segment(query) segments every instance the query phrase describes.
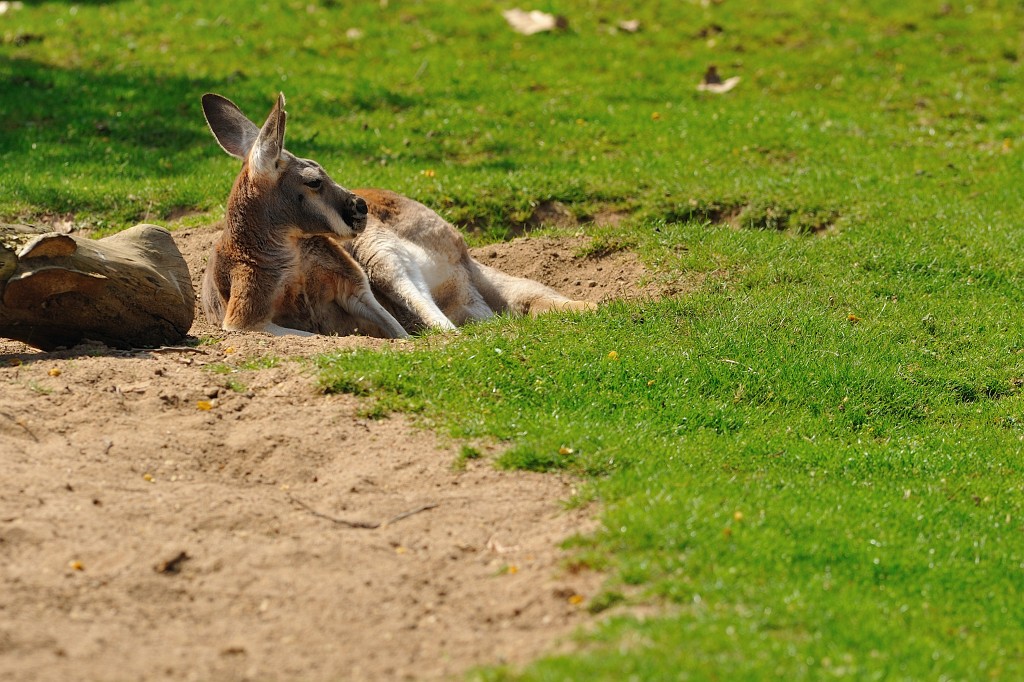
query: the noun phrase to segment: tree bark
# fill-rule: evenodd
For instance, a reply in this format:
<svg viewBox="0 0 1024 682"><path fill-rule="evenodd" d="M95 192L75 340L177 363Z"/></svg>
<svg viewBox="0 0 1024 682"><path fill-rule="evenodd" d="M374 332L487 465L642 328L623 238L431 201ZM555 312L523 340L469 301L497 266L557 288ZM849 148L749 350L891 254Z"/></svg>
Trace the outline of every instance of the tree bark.
<svg viewBox="0 0 1024 682"><path fill-rule="evenodd" d="M99 240L48 232L28 226L0 224L0 336L18 340L46 351L91 340L120 348L161 346L180 342L190 329L195 313L195 296L187 266L167 229L144 223Z"/></svg>

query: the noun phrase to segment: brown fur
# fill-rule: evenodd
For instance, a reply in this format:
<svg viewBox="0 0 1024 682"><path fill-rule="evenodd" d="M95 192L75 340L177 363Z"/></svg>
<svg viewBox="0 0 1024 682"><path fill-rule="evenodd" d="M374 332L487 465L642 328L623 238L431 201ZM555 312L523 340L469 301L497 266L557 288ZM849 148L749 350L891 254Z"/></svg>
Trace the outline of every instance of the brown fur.
<svg viewBox="0 0 1024 682"><path fill-rule="evenodd" d="M298 158L283 149L285 118L282 95L261 130L251 123L233 103L217 95L203 97L204 113L217 140L227 152L244 160L228 199L226 226L208 262L201 299L207 318L228 330L254 329L280 333L350 334L356 331L392 337L404 337L408 334L374 297L364 271L339 242L365 229L368 209L364 200L338 185L313 161Z"/></svg>
<svg viewBox="0 0 1024 682"><path fill-rule="evenodd" d="M231 103L217 94L203 97L204 112L215 136L228 153L244 160L228 201L227 226L208 264L203 290L203 305L207 316L227 329L262 329L278 333L365 333L398 337L430 327L448 329L498 313L533 314L561 310L593 310L593 303L574 301L537 282L503 273L473 260L460 233L436 213L416 201L387 190L365 189L350 191L339 186L313 161L297 158L283 149L285 118L282 95L260 130Z"/></svg>
<svg viewBox="0 0 1024 682"><path fill-rule="evenodd" d="M368 188L359 188L351 191L366 201L370 214L383 223L391 223L398 211L399 200L403 197L392 191Z"/></svg>

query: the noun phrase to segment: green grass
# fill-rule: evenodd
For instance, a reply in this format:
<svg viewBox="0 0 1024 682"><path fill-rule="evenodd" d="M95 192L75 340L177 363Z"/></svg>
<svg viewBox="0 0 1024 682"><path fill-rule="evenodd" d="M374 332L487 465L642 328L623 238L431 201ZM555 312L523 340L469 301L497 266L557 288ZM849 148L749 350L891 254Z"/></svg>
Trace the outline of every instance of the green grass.
<svg viewBox="0 0 1024 682"><path fill-rule="evenodd" d="M459 454L453 463L452 468L457 471L462 471L466 469L470 461L482 459L485 455L474 447L463 445Z"/></svg>
<svg viewBox="0 0 1024 682"><path fill-rule="evenodd" d="M599 636L610 644L587 656L543 662L527 679L661 679L676 669L721 679L818 675L829 664L856 677L975 678L999 667L1010 680L1022 669L1021 606L1008 596L1020 593L1024 565L1021 397L1021 318L989 292L973 299L978 312L951 321L953 297L910 296L895 303L866 293L855 298L860 321L809 287L785 283L739 292L703 291L683 299L644 306L612 305L591 318L548 318L526 326L503 320L469 329L459 339L407 353L357 353L322 360L328 386L352 376L376 386L382 399L462 438L491 436L508 442L503 464L540 470L568 468L594 480L589 494L605 503L604 531L575 545L613 557L614 583L675 606L674 617L642 625L617 622ZM945 310L946 330L920 319L920 309ZM636 639L635 627L653 642L623 654L618 643Z"/></svg>
<svg viewBox="0 0 1024 682"><path fill-rule="evenodd" d="M1023 232L1024 124L1020 111L1024 22L1019 3L855 2L645 2L633 7L599 0L551 1L536 5L569 16L569 32L525 38L506 29L497 2L243 4L125 2L34 3L0 18L0 219L37 220L59 212L104 232L197 209L216 220L237 167L206 132L198 102L203 91L220 91L260 120L279 89L289 96L288 147L318 160L345 186L387 186L425 201L484 240L516 234L540 201L561 200L582 220L608 209L630 216L618 227L585 226L585 255L634 248L660 279L701 283L694 291L657 303L607 305L595 315L493 320L452 337L428 334L403 351L346 353L317 360L325 388L367 396L370 414L402 409L458 439L505 444L500 465L576 472L588 482L576 503L601 501L603 530L570 543L576 565L608 570L608 584L584 606L613 615L573 656L544 659L522 671L483 670L483 679L1017 679L1024 676L1024 409ZM710 63L743 81L724 97L696 92L694 86ZM627 615L633 603L658 604L664 615L640 621ZM623 18L640 18L644 29L634 36L611 28Z"/></svg>

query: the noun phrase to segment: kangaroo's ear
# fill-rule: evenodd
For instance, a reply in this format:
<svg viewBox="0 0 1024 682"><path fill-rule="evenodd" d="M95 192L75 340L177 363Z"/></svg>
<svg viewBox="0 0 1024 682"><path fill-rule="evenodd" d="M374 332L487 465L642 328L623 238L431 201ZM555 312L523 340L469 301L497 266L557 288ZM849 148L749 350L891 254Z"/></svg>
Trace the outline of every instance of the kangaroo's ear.
<svg viewBox="0 0 1024 682"><path fill-rule="evenodd" d="M285 100L283 93L279 93L278 99L253 144L249 156L249 167L251 172L258 174L272 174L276 173L283 148L286 123Z"/></svg>
<svg viewBox="0 0 1024 682"><path fill-rule="evenodd" d="M204 115L213 134L222 148L229 154L240 159L246 158L260 132L259 128L247 118L235 104L226 98L217 94L209 93L202 96L202 104Z"/></svg>

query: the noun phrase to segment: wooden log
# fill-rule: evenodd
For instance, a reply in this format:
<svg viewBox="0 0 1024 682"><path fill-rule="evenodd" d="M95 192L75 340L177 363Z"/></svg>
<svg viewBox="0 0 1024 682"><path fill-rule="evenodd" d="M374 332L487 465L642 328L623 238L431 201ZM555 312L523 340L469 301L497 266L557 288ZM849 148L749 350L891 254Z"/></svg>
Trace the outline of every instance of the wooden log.
<svg viewBox="0 0 1024 682"><path fill-rule="evenodd" d="M27 225L15 224L0 224L0 286L14 273L18 260L17 253L20 248L33 239L48 232L43 229Z"/></svg>
<svg viewBox="0 0 1024 682"><path fill-rule="evenodd" d="M38 229L20 225L0 225L0 336L16 339L45 350L71 346L89 339L120 348L161 346L180 342L191 326L195 311L195 297L187 265L168 231L158 226L142 224L99 240L54 233L41 233Z"/></svg>

